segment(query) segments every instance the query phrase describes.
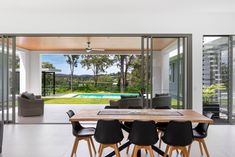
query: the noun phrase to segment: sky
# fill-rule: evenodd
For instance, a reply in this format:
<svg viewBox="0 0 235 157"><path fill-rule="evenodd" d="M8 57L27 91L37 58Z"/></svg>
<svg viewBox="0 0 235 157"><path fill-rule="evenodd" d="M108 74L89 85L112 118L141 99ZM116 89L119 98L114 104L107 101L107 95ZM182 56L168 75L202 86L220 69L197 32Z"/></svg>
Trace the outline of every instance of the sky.
<svg viewBox="0 0 235 157"><path fill-rule="evenodd" d="M57 73L62 74L70 74L70 71L69 64L66 63L66 59L65 59L64 55L59 55L61 54L55 55L50 55L44 54L42 55L41 56L41 62L48 62L54 65L55 68L60 70L62 71ZM92 70L87 70L86 68L82 68L81 64L78 64L78 66L79 67L75 68L74 74L77 75L93 75L93 74ZM119 70L116 65L114 65L106 69L106 73L115 73L119 72ZM80 60L79 58L79 63L80 63L81 58Z"/></svg>

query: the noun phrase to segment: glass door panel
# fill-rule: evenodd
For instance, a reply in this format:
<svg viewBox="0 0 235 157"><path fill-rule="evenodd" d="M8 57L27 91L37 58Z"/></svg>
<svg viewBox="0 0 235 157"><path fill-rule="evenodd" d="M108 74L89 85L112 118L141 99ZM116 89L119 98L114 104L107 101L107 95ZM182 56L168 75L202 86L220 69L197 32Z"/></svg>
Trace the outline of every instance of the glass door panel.
<svg viewBox="0 0 235 157"><path fill-rule="evenodd" d="M152 80L153 96L158 97L165 96L169 96L169 99L171 99L171 104L172 108L184 108L184 104L185 82L185 51L186 49L185 44L186 46L185 38L162 38L154 37L152 43L153 43L152 72Z"/></svg>
<svg viewBox="0 0 235 157"><path fill-rule="evenodd" d="M232 116L231 118L234 123L235 119L235 36L233 36L232 39L232 45L231 43L232 47L233 58L232 63L233 61L233 65L232 69L233 67L232 73L233 77L232 75L233 79L233 82L232 80L233 85L232 98L233 99L232 102L233 103L231 109L232 109L231 114L232 112L231 116Z"/></svg>
<svg viewBox="0 0 235 157"><path fill-rule="evenodd" d="M142 98L144 108L152 108L152 96L153 98L152 91L152 55L152 51L151 47L152 43L151 37L147 36L148 37L142 37L142 44L141 61L141 65L142 63L141 70L141 78L142 82L141 89L142 93L144 93Z"/></svg>
<svg viewBox="0 0 235 157"><path fill-rule="evenodd" d="M15 92L14 88L15 84L14 85L15 79L14 81L15 67L14 61L15 55L15 50L14 45L15 40L13 40L14 38L9 37L1 36L0 43L1 46L0 51L1 49L0 56L0 61L1 59L0 66L0 92L1 112L1 120L5 122L5 123L9 123L14 122L15 118Z"/></svg>
<svg viewBox="0 0 235 157"><path fill-rule="evenodd" d="M204 36L203 51L203 112L212 112L214 113L214 117L223 120L228 120L229 108L229 89L230 91L229 80L230 76L229 75L229 37L227 36L206 36L205 38Z"/></svg>

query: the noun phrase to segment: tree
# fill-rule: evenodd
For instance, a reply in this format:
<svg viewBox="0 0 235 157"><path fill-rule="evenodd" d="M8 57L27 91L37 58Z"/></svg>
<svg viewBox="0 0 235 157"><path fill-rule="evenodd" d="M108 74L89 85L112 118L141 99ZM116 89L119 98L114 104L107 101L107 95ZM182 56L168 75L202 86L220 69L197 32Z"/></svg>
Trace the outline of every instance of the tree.
<svg viewBox="0 0 235 157"><path fill-rule="evenodd" d="M83 55L82 58L81 62L80 62L82 66L82 67L86 67L88 71L89 70L91 69L93 71L93 75L94 83L95 87L97 87L98 77L100 73L105 72L105 70L113 64L113 59L111 59L109 55Z"/></svg>
<svg viewBox="0 0 235 157"><path fill-rule="evenodd" d="M130 69L130 68L132 65L134 57L134 55L115 55L115 60L117 63L117 67L121 68L120 69L120 92L124 92L125 90L125 88L127 84L127 76L128 72Z"/></svg>
<svg viewBox="0 0 235 157"><path fill-rule="evenodd" d="M80 58L80 55L64 55L66 59L66 62L69 64L70 68L70 83L71 93L73 90L73 82L74 68L77 67L79 58Z"/></svg>
<svg viewBox="0 0 235 157"><path fill-rule="evenodd" d="M48 62L42 62L42 68L53 69L55 69L54 65Z"/></svg>

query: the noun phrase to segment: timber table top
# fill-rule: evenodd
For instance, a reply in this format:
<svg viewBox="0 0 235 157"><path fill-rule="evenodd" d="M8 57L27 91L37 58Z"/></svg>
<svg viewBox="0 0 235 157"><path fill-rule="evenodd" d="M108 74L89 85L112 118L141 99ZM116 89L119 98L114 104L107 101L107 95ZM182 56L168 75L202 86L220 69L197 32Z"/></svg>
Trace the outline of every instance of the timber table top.
<svg viewBox="0 0 235 157"><path fill-rule="evenodd" d="M153 120L157 122L168 122L172 120L181 121L190 121L194 123L213 123L213 120L210 119L195 111L187 109L159 109L161 110L155 109L102 109L104 110L96 109L81 109L72 117L70 119L71 122L76 121L97 121L101 119L107 120L116 119L120 120L121 121L128 121L130 122L136 120Z"/></svg>

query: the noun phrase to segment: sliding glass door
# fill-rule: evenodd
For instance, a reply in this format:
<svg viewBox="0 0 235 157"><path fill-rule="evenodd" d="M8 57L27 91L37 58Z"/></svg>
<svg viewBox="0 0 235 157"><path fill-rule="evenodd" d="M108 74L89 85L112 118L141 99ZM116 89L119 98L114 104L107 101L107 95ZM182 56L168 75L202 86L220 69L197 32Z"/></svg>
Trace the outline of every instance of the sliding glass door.
<svg viewBox="0 0 235 157"><path fill-rule="evenodd" d="M181 108L191 108L191 106L187 99L188 98L190 99L187 94L188 82L187 68L188 63L187 62L188 58L187 53L188 55L188 38L179 36L178 37L172 36L174 37L154 36L147 36L142 38L142 78L143 82L142 87L145 91L145 95L144 104L146 108L151 108L155 106L152 101L154 97L158 97L163 96L167 103L166 97L170 98L171 103L171 107L180 109Z"/></svg>
<svg viewBox="0 0 235 157"><path fill-rule="evenodd" d="M234 101L235 73L235 65L234 60L235 62L234 47L234 40L233 36L204 36L203 51L203 109L204 113L207 112L213 112L216 119L220 122L232 122L234 118Z"/></svg>
<svg viewBox="0 0 235 157"><path fill-rule="evenodd" d="M232 95L231 93L232 104L230 108L231 108L230 114L231 118L230 116L231 122L233 122L234 124L235 120L235 36L231 36L230 38L231 44L232 57L232 85L233 83L232 88Z"/></svg>
<svg viewBox="0 0 235 157"><path fill-rule="evenodd" d="M1 36L0 41L1 48L0 49L0 93L1 113L1 120L7 123L15 122L15 67L15 41L15 37Z"/></svg>

